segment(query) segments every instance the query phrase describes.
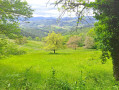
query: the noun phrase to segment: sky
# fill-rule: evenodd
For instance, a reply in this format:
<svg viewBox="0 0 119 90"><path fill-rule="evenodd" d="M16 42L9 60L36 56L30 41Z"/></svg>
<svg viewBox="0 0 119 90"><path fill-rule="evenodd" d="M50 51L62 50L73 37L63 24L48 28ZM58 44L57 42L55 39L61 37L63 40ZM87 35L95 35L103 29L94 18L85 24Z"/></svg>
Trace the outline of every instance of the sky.
<svg viewBox="0 0 119 90"><path fill-rule="evenodd" d="M51 3L52 3L56 0L50 0L50 2L48 3L49 0L26 0L28 3L32 8L33 10L34 8L34 11L33 16L36 17L59 17L61 14L62 13L58 11L57 7L53 7L55 6L50 4ZM75 13L69 14L71 13L65 13L64 17L75 17Z"/></svg>
<svg viewBox="0 0 119 90"><path fill-rule="evenodd" d="M32 7L32 9L36 10L34 12L33 15L34 17L58 17L60 14L58 10L56 7L54 7L54 5L52 5L50 3L52 3L53 0L51 0L49 3L48 2L49 0L26 0L28 3ZM48 4L47 4L48 3Z"/></svg>

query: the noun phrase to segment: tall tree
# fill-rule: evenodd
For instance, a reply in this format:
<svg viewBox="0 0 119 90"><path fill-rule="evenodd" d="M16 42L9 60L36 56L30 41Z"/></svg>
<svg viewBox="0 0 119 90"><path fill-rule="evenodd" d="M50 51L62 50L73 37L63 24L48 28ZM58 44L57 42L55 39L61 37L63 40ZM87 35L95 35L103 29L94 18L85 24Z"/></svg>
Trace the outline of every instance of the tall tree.
<svg viewBox="0 0 119 90"><path fill-rule="evenodd" d="M95 25L96 27L95 29L98 36L98 38L101 42L102 44L101 49L102 47L103 57L104 62L108 56L108 52L111 52L111 54L113 62L113 68L114 76L116 80L119 80L119 8L118 10L119 6L119 0L95 0L94 2L90 2L93 0L56 0L56 5L60 4L58 3L62 4L62 8L63 12L67 11L68 10L73 11L71 10L75 11L78 16L78 22L81 20L84 15L85 10L88 10L89 7L93 8L93 12L95 13L95 18L99 20L99 22ZM80 7L82 8L79 8Z"/></svg>
<svg viewBox="0 0 119 90"><path fill-rule="evenodd" d="M95 17L97 17L95 18L99 20L99 22L94 26L96 26L95 28L99 39L103 45L101 46L103 53L103 59L105 62L106 58L106 57L110 56L108 55L108 51L112 52L111 53L111 54L113 61L113 66L114 78L115 76L116 80L119 80L119 9L118 11L119 5L119 1L117 0L109 0L107 3L106 0L104 1L103 2L98 0L97 2L99 3L103 3L99 6L100 5L96 6L96 10L97 9L99 10Z"/></svg>

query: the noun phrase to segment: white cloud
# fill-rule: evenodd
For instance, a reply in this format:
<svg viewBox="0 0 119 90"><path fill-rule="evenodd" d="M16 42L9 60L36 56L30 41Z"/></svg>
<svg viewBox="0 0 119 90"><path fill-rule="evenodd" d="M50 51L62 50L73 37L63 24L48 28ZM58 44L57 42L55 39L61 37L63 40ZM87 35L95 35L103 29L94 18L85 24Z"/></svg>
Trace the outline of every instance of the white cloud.
<svg viewBox="0 0 119 90"><path fill-rule="evenodd" d="M26 0L28 3L32 7L32 9L34 9L35 10L33 15L35 17L43 16L43 17L58 17L59 16L59 13L57 9L58 9L53 6L53 5L50 5L50 3L54 2L54 0L50 0L50 3L48 3L49 0ZM48 4L47 3L48 3Z"/></svg>
<svg viewBox="0 0 119 90"><path fill-rule="evenodd" d="M46 4L48 1L49 0L25 0L30 4Z"/></svg>
<svg viewBox="0 0 119 90"><path fill-rule="evenodd" d="M55 0L50 0L49 4L48 2L49 0L26 0L28 3L32 7L32 9L34 9L35 10L33 15L34 17L40 17L41 16L41 17L59 17L59 15L61 14L56 7L54 7L55 6L50 4L50 3L53 3ZM67 13L64 15L64 17L70 16L68 15L75 16L74 12L73 14ZM94 1L94 0L91 0L91 1ZM48 3L48 4L47 3Z"/></svg>

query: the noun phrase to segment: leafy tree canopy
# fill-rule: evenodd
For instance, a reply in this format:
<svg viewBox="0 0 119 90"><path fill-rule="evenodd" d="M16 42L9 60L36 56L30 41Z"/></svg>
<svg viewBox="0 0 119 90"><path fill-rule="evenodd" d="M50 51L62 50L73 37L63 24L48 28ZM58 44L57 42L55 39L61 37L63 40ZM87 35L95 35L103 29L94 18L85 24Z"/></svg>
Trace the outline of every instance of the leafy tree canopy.
<svg viewBox="0 0 119 90"><path fill-rule="evenodd" d="M74 36L70 37L67 43L67 46L70 48L72 48L76 50L78 46L82 46L83 42L82 37L77 36Z"/></svg>
<svg viewBox="0 0 119 90"><path fill-rule="evenodd" d="M18 0L0 0L0 33L1 33L5 34L9 36L8 34L15 33L17 31L19 31L19 27L17 23L18 20L21 19L23 20L23 18L26 19L32 17L32 11L33 11L29 5L28 5L26 1Z"/></svg>
<svg viewBox="0 0 119 90"><path fill-rule="evenodd" d="M53 30L53 32L48 34L48 35L45 39L45 46L46 44L45 49L49 50L53 50L54 52L54 54L56 50L62 48L63 48L63 40L64 42L63 38L64 39L62 35L58 33L57 35Z"/></svg>
<svg viewBox="0 0 119 90"><path fill-rule="evenodd" d="M0 0L0 13L1 11L0 16L1 14L0 21L3 23L8 23L8 20L11 21L17 22L15 21L17 20L21 17L26 18L30 18L32 15L32 11L33 11L29 5L28 5L26 1L18 0Z"/></svg>

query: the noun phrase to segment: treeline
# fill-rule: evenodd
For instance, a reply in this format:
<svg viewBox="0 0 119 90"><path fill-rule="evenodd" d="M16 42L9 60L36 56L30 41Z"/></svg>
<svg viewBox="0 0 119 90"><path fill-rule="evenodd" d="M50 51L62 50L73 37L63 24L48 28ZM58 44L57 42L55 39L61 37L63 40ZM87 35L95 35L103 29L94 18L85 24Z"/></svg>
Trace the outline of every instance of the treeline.
<svg viewBox="0 0 119 90"><path fill-rule="evenodd" d="M67 48L71 48L75 50L80 47L82 47L88 49L97 49L101 48L97 45L99 45L99 42L97 41L95 32L93 28L91 29L86 33L82 33L75 35L65 35L63 36L59 33L55 33L54 31L50 33L49 33L47 37L43 38L44 43L45 43L44 47L46 50L50 50L54 51L54 54L56 50L61 49Z"/></svg>
<svg viewBox="0 0 119 90"><path fill-rule="evenodd" d="M42 38L36 37L34 35L27 33L26 34L26 35L21 34L20 32L14 33L10 33L10 35L8 34L9 35L4 34L0 34L1 50L0 58L1 57L12 55L17 55L26 53L26 51L19 48L19 45L24 45L22 44L28 43L28 40L40 41L45 43L44 48L42 49L50 50L54 51L55 54L56 50L60 49L71 48L75 50L80 47L81 47L89 49L95 49L97 48L96 35L93 28L89 30L87 29L86 28L83 32L83 30L79 30L76 34L72 33L72 34L63 35L59 33L53 31L48 34L48 36ZM6 51L7 53L4 52Z"/></svg>
<svg viewBox="0 0 119 90"><path fill-rule="evenodd" d="M30 18L30 20L28 20L25 22L23 22L19 21L20 25L20 28L22 28L22 33L26 35L24 36L28 36L26 32L29 32L27 33L32 34L31 37L34 37L34 35L39 37L41 38L47 36L49 32L53 31L63 33L61 34L65 35L69 34L71 31L75 31L71 33L74 33L75 32L77 19L75 18L63 18L60 20L59 21L55 18L50 18L32 17L34 18ZM80 21L83 23L80 23L79 27L76 27L80 29L85 28L93 27L95 22L97 21L92 17L87 16L87 17L82 18L86 20L87 21Z"/></svg>

